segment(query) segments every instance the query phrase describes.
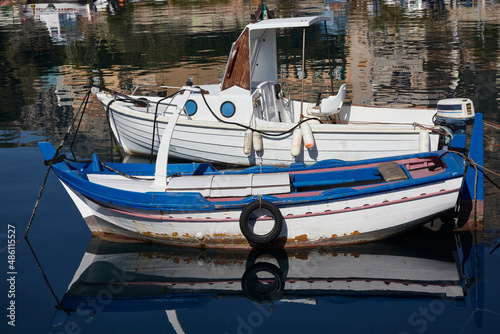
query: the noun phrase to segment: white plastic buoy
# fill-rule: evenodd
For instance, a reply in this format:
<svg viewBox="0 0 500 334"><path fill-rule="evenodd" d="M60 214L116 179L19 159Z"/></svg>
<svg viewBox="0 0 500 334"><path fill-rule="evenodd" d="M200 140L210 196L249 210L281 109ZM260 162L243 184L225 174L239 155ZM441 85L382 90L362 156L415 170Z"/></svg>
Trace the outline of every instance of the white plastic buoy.
<svg viewBox="0 0 500 334"><path fill-rule="evenodd" d="M303 122L305 123L302 123L301 128L303 137L304 145L308 150L313 148L315 144L314 139L314 137L310 126L307 122Z"/></svg>
<svg viewBox="0 0 500 334"><path fill-rule="evenodd" d="M430 138L429 133L425 130L423 130L419 132L419 151L422 153L429 152L430 148Z"/></svg>
<svg viewBox="0 0 500 334"><path fill-rule="evenodd" d="M261 133L257 132L256 131L253 135L253 147L256 152L259 152L263 150L263 143Z"/></svg>
<svg viewBox="0 0 500 334"><path fill-rule="evenodd" d="M247 129L245 133L244 140L244 144L243 151L246 156L248 156L251 154L253 141L253 132L251 129Z"/></svg>
<svg viewBox="0 0 500 334"><path fill-rule="evenodd" d="M302 141L302 132L299 126L293 132L292 138L291 155L295 157L299 155L301 151Z"/></svg>

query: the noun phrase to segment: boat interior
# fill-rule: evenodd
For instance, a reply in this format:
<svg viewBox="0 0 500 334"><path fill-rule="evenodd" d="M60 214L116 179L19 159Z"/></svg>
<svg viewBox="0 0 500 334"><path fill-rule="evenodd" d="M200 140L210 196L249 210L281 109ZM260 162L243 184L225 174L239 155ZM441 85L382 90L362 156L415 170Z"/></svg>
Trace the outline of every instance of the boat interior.
<svg viewBox="0 0 500 334"><path fill-rule="evenodd" d="M308 167L302 164L298 164L289 168L266 167L262 169L256 166L240 170L234 170L219 172L211 165L206 163L169 165L170 170L166 189L156 189L154 185L154 166L146 164L102 164L94 154L94 161L84 169L80 169L80 176L84 179L97 184L117 189L141 192L163 191L188 192L198 192L204 197L219 198L237 196L266 195L310 192L341 188L354 190L386 183L424 178L441 173L446 170L447 165L437 156L430 156L418 158L411 158L397 161L377 162L356 166L349 165L338 160L330 161L323 161L319 164ZM121 169L118 174L114 167ZM119 168L126 165L125 169Z"/></svg>

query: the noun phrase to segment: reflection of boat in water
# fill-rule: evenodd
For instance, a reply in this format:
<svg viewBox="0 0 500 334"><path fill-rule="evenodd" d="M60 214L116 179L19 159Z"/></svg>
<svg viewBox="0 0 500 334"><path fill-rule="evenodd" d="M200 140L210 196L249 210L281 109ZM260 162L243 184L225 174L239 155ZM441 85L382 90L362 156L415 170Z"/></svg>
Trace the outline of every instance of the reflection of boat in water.
<svg viewBox="0 0 500 334"><path fill-rule="evenodd" d="M213 250L181 250L153 244L125 244L108 242L97 238L92 239L60 305L63 310L95 313L96 309L105 312L144 311L157 309L172 310L201 307L214 300L227 299L249 299L259 303L296 302L315 304L319 299L345 296L426 297L460 300L464 298L463 281L451 250L445 247L441 235L440 242L422 244L421 239L398 238L388 242L309 250L275 251L226 252Z"/></svg>

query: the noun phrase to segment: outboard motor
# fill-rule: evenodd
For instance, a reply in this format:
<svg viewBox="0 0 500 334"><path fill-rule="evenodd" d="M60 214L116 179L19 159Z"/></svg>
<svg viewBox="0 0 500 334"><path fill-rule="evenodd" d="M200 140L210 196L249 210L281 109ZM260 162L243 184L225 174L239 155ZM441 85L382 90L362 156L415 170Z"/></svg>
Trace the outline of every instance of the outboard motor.
<svg viewBox="0 0 500 334"><path fill-rule="evenodd" d="M434 118L434 124L437 126L445 127L455 134L466 134L466 125L473 124L475 115L474 107L472 101L467 98L450 98L438 101L437 106L437 112Z"/></svg>

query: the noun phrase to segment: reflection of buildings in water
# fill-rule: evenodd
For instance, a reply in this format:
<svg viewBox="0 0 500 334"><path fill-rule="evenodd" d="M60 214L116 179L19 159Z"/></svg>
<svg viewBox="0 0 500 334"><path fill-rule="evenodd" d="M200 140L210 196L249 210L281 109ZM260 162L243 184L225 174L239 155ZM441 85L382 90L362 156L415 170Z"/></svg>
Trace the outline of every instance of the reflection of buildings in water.
<svg viewBox="0 0 500 334"><path fill-rule="evenodd" d="M426 231L412 239L407 237L390 241L360 245L302 250L257 250L229 253L224 251L170 248L163 245L119 243L110 242L93 237L59 306L62 310L79 315L103 316L102 312L135 312L157 310L166 310L169 318L177 311L184 314L192 309L207 310L211 307L224 307L223 301L230 301L232 308L238 300L243 301L248 299L259 304L272 304L275 310L290 302L306 306L337 305L348 308L351 303L355 309L364 302L378 298L397 297L393 301L428 298L439 301L450 299L456 305L472 307L479 306L470 298L479 298L476 291L469 293L467 289L473 289L478 271L476 260L483 257L473 252L478 249L468 240L448 234L436 236L434 232ZM453 247L453 237L460 241Z"/></svg>
<svg viewBox="0 0 500 334"><path fill-rule="evenodd" d="M325 0L326 15L332 17L332 21L327 23L328 30L331 35L343 35L347 33L348 23L348 0Z"/></svg>
<svg viewBox="0 0 500 334"><path fill-rule="evenodd" d="M28 2L25 6L21 8L23 18L32 18L40 21L45 24L54 43L59 44L65 44L71 41L79 41L83 40L83 35L77 30L77 21L80 16L91 22L92 20L93 4L84 2L82 3L77 1L36 3L33 0Z"/></svg>
<svg viewBox="0 0 500 334"><path fill-rule="evenodd" d="M476 46L464 46L473 42L467 37L468 29L467 22L479 22L496 20L497 16L495 6L489 14L484 3L476 3L470 7L466 3L454 1L375 1L364 4L366 9L360 8L350 12L349 20L347 81L352 83L354 96L353 103L363 103L379 105L390 104L431 106L436 104L437 100L455 95L460 79L460 68L465 68L477 61L472 53Z"/></svg>

